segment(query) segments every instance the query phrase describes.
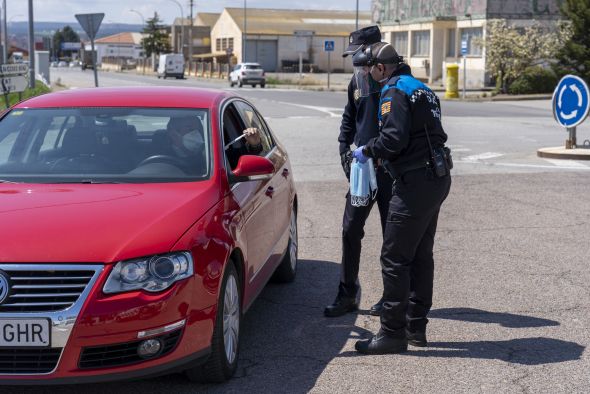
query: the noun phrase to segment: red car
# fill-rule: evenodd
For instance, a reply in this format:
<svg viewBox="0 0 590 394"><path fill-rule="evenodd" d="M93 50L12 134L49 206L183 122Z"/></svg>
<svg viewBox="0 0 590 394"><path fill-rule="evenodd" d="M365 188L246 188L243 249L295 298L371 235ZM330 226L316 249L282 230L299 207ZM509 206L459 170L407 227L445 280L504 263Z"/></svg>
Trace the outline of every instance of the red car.
<svg viewBox="0 0 590 394"><path fill-rule="evenodd" d="M271 277L284 282L294 281L297 264L297 198L288 155L257 110L247 100L219 91L185 88L154 87L81 89L48 94L24 101L2 115L0 126L0 384L58 384L127 379L185 370L191 380L220 382L231 377L237 367L242 316ZM256 127L253 136L243 137L243 130Z"/></svg>

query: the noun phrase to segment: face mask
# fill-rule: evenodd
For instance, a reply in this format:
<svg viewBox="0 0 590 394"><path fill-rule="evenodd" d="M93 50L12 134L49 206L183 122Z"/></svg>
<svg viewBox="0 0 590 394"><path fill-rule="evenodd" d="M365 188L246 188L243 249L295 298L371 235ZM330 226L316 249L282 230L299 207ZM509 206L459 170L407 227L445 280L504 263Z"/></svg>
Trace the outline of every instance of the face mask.
<svg viewBox="0 0 590 394"><path fill-rule="evenodd" d="M372 159L370 157L366 162L361 164L356 160L354 160L351 166L350 187L351 205L357 207L364 206L368 206L369 202L376 197L377 189L377 184L375 172Z"/></svg>
<svg viewBox="0 0 590 394"><path fill-rule="evenodd" d="M195 152L200 150L202 145L204 145L203 137L199 131L194 130L182 136L182 141L183 145L188 151Z"/></svg>

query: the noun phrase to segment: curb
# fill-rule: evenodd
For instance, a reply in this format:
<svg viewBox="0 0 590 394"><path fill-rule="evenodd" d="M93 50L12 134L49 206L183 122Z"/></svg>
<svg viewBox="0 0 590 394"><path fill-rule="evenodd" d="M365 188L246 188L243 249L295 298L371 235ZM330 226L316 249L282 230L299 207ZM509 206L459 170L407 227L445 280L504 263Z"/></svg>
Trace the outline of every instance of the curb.
<svg viewBox="0 0 590 394"><path fill-rule="evenodd" d="M563 147L551 147L547 148L541 148L537 150L537 156L544 158L562 159L577 160L590 160L590 149L575 149L566 149Z"/></svg>

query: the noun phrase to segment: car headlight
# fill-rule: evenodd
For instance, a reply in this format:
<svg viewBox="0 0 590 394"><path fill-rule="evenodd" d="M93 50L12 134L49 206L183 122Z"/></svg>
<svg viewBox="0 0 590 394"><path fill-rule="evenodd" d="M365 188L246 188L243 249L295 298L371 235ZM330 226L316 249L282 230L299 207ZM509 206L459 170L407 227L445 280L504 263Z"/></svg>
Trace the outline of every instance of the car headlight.
<svg viewBox="0 0 590 394"><path fill-rule="evenodd" d="M118 262L113 269L104 285L103 292L109 294L137 290L145 290L149 292L156 292L164 290L170 287L173 283L186 278L193 274L193 260L190 252L178 252L163 255L159 255L138 259Z"/></svg>

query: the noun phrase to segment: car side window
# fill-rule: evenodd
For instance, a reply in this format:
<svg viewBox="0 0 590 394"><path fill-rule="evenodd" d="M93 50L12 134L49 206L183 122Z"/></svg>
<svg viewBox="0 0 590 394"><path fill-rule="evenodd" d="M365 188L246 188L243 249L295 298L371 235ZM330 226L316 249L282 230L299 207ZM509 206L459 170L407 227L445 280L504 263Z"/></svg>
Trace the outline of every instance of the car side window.
<svg viewBox="0 0 590 394"><path fill-rule="evenodd" d="M247 128L256 128L259 130L261 141L262 147L262 151L258 154L261 156L265 156L271 151L274 146L274 144L269 132L264 121L260 117L258 113L254 110L252 106L244 102L237 102L236 105L238 109Z"/></svg>
<svg viewBox="0 0 590 394"><path fill-rule="evenodd" d="M222 117L223 136L225 155L232 171L235 169L240 157L245 154L248 154L244 139L235 140L243 134L245 127L240 116L233 103L226 105Z"/></svg>

